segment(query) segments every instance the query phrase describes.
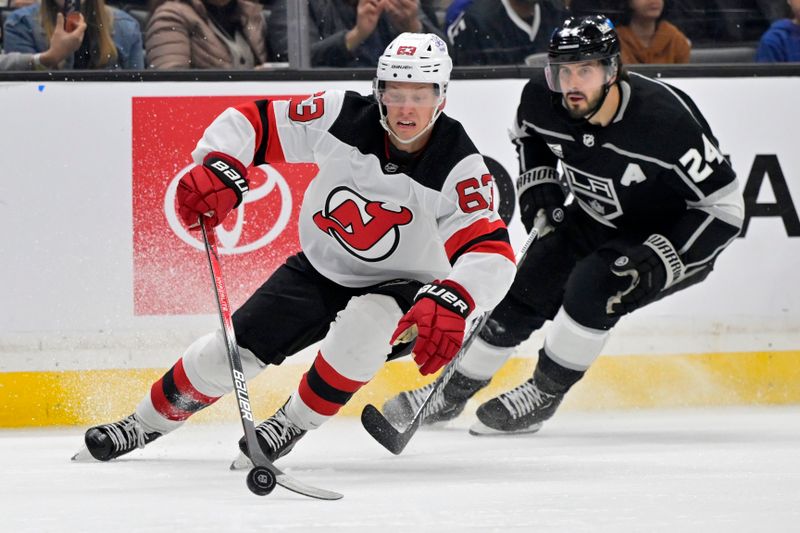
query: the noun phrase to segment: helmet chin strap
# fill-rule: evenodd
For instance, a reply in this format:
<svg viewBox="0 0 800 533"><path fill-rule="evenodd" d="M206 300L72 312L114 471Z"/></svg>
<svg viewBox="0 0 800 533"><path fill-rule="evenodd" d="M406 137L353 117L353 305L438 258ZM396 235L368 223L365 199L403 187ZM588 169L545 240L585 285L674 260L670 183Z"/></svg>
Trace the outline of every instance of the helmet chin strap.
<svg viewBox="0 0 800 533"><path fill-rule="evenodd" d="M609 93L610 89L614 84L618 83L619 77L619 70L618 66L616 72L614 75L614 82L605 82L603 93L601 97L595 107L581 119L587 122L591 120L591 118L597 114L602 107Z"/></svg>
<svg viewBox="0 0 800 533"><path fill-rule="evenodd" d="M583 116L581 120L590 121L593 116L597 114L602 107L605 101L610 89L611 84L606 83L608 84L604 84L604 90L602 95L598 102L590 112Z"/></svg>
<svg viewBox="0 0 800 533"><path fill-rule="evenodd" d="M440 92L439 97L436 101L436 110L427 125L415 135L409 139L401 139L392 129L386 121L386 117L385 106L378 101L378 110L381 116L381 124L388 134L396 139L401 144L410 144L412 143L421 137L432 128L436 121L442 113L443 105L446 98L446 85L445 89Z"/></svg>
<svg viewBox="0 0 800 533"><path fill-rule="evenodd" d="M418 139L432 128L442 111L440 103L437 108L426 127L409 139L402 139L393 131L387 122L385 113L383 111L383 106L381 106L380 111L381 118L380 123L390 136L397 140L399 143L407 145L412 143Z"/></svg>

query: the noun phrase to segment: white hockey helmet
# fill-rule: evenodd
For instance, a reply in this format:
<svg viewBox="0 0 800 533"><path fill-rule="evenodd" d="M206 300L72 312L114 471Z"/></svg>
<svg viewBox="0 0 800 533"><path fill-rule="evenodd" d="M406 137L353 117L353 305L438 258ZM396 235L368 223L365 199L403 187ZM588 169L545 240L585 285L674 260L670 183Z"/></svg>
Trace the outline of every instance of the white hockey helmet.
<svg viewBox="0 0 800 533"><path fill-rule="evenodd" d="M411 143L431 128L441 113L441 107L444 102L452 68L452 61L449 55L446 43L437 35L430 33L415 33L405 32L394 39L387 47L378 60L376 77L373 82L373 91L376 99L380 105L381 124L386 131L402 143ZM382 95L384 86L386 81L417 83L430 83L434 85L437 97L434 113L428 125L411 139L403 140L398 138L388 125Z"/></svg>

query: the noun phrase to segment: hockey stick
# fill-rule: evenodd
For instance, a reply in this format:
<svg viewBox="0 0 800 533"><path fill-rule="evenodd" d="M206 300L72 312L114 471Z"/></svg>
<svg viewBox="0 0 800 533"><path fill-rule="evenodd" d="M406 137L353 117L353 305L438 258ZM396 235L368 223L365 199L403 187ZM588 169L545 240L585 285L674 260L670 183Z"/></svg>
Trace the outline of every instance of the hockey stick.
<svg viewBox="0 0 800 533"><path fill-rule="evenodd" d="M259 495L269 494L276 484L294 492L317 499L334 500L342 498L342 494L308 485L287 475L277 467L266 457L257 441L253 415L251 409L247 385L235 336L227 292L223 281L215 237L212 228L201 222L201 229L213 282L214 291L224 338L226 342L228 360L246 443L250 458L255 466L247 475L247 484L251 491Z"/></svg>
<svg viewBox="0 0 800 533"><path fill-rule="evenodd" d="M383 446L395 455L399 455L422 424L425 418L431 414L432 406L437 404L443 393L444 389L455 371L458 361L462 359L474 340L489 318L491 312L487 311L477 320L473 324L466 336L461 348L454 358L437 378L431 391L418 409L407 427L402 431L395 428L373 404L367 404L362 411L361 420L363 426L369 434ZM539 238L547 223L546 217L540 216L535 221L534 226L517 257L517 269L523 261L531 245Z"/></svg>

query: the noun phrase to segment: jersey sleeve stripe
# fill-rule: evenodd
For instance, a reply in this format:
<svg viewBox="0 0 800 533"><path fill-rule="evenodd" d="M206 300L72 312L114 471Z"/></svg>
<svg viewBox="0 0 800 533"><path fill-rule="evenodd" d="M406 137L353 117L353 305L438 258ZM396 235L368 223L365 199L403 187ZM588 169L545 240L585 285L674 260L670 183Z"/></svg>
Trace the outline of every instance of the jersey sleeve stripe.
<svg viewBox="0 0 800 533"><path fill-rule="evenodd" d="M250 123L255 133L255 152L253 158L253 165L259 165L267 162L274 163L285 162L284 152L278 135L273 102L267 99L263 99L238 106L236 108Z"/></svg>
<svg viewBox="0 0 800 533"><path fill-rule="evenodd" d="M265 143L264 132L264 125L266 122L266 116L264 110L268 102L267 100L258 100L260 101L251 102L235 107L241 114L245 116L252 126L256 136L254 144L256 148L255 151L254 164L260 164L263 162L259 156L263 151L262 147Z"/></svg>
<svg viewBox="0 0 800 533"><path fill-rule="evenodd" d="M266 160L266 156L267 146L271 135L269 134L265 136L263 134L264 129L262 125L258 130L256 141L256 147L254 160L254 164L257 165L264 163ZM255 105L258 111L261 124L269 124L267 117L267 110L271 103L267 100L260 100L255 102Z"/></svg>
<svg viewBox="0 0 800 533"><path fill-rule="evenodd" d="M486 218L482 218L455 233L445 242L445 250L452 266L463 254L472 251L489 251L493 253L498 253L514 261L514 253L511 247L507 229L502 220L491 222Z"/></svg>
<svg viewBox="0 0 800 533"><path fill-rule="evenodd" d="M483 242L477 243L467 249L464 253L488 253L497 254L507 258L508 259L513 262L515 261L513 250L509 243L496 240L488 240Z"/></svg>
<svg viewBox="0 0 800 533"><path fill-rule="evenodd" d="M286 161L283 147L281 143L277 128L277 126L274 105L271 101L267 108L268 135L265 161L272 163L280 163Z"/></svg>

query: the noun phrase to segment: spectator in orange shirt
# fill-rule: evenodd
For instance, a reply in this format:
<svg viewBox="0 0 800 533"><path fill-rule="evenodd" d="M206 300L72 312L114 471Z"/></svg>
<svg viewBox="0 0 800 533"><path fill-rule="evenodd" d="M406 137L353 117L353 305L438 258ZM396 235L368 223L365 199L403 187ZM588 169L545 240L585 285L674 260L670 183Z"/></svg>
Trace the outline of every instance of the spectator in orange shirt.
<svg viewBox="0 0 800 533"><path fill-rule="evenodd" d="M626 8L619 20L617 31L621 44L621 56L623 64L650 63L689 63L691 44L687 37L675 26L663 19L665 10L665 0L628 0Z"/></svg>

